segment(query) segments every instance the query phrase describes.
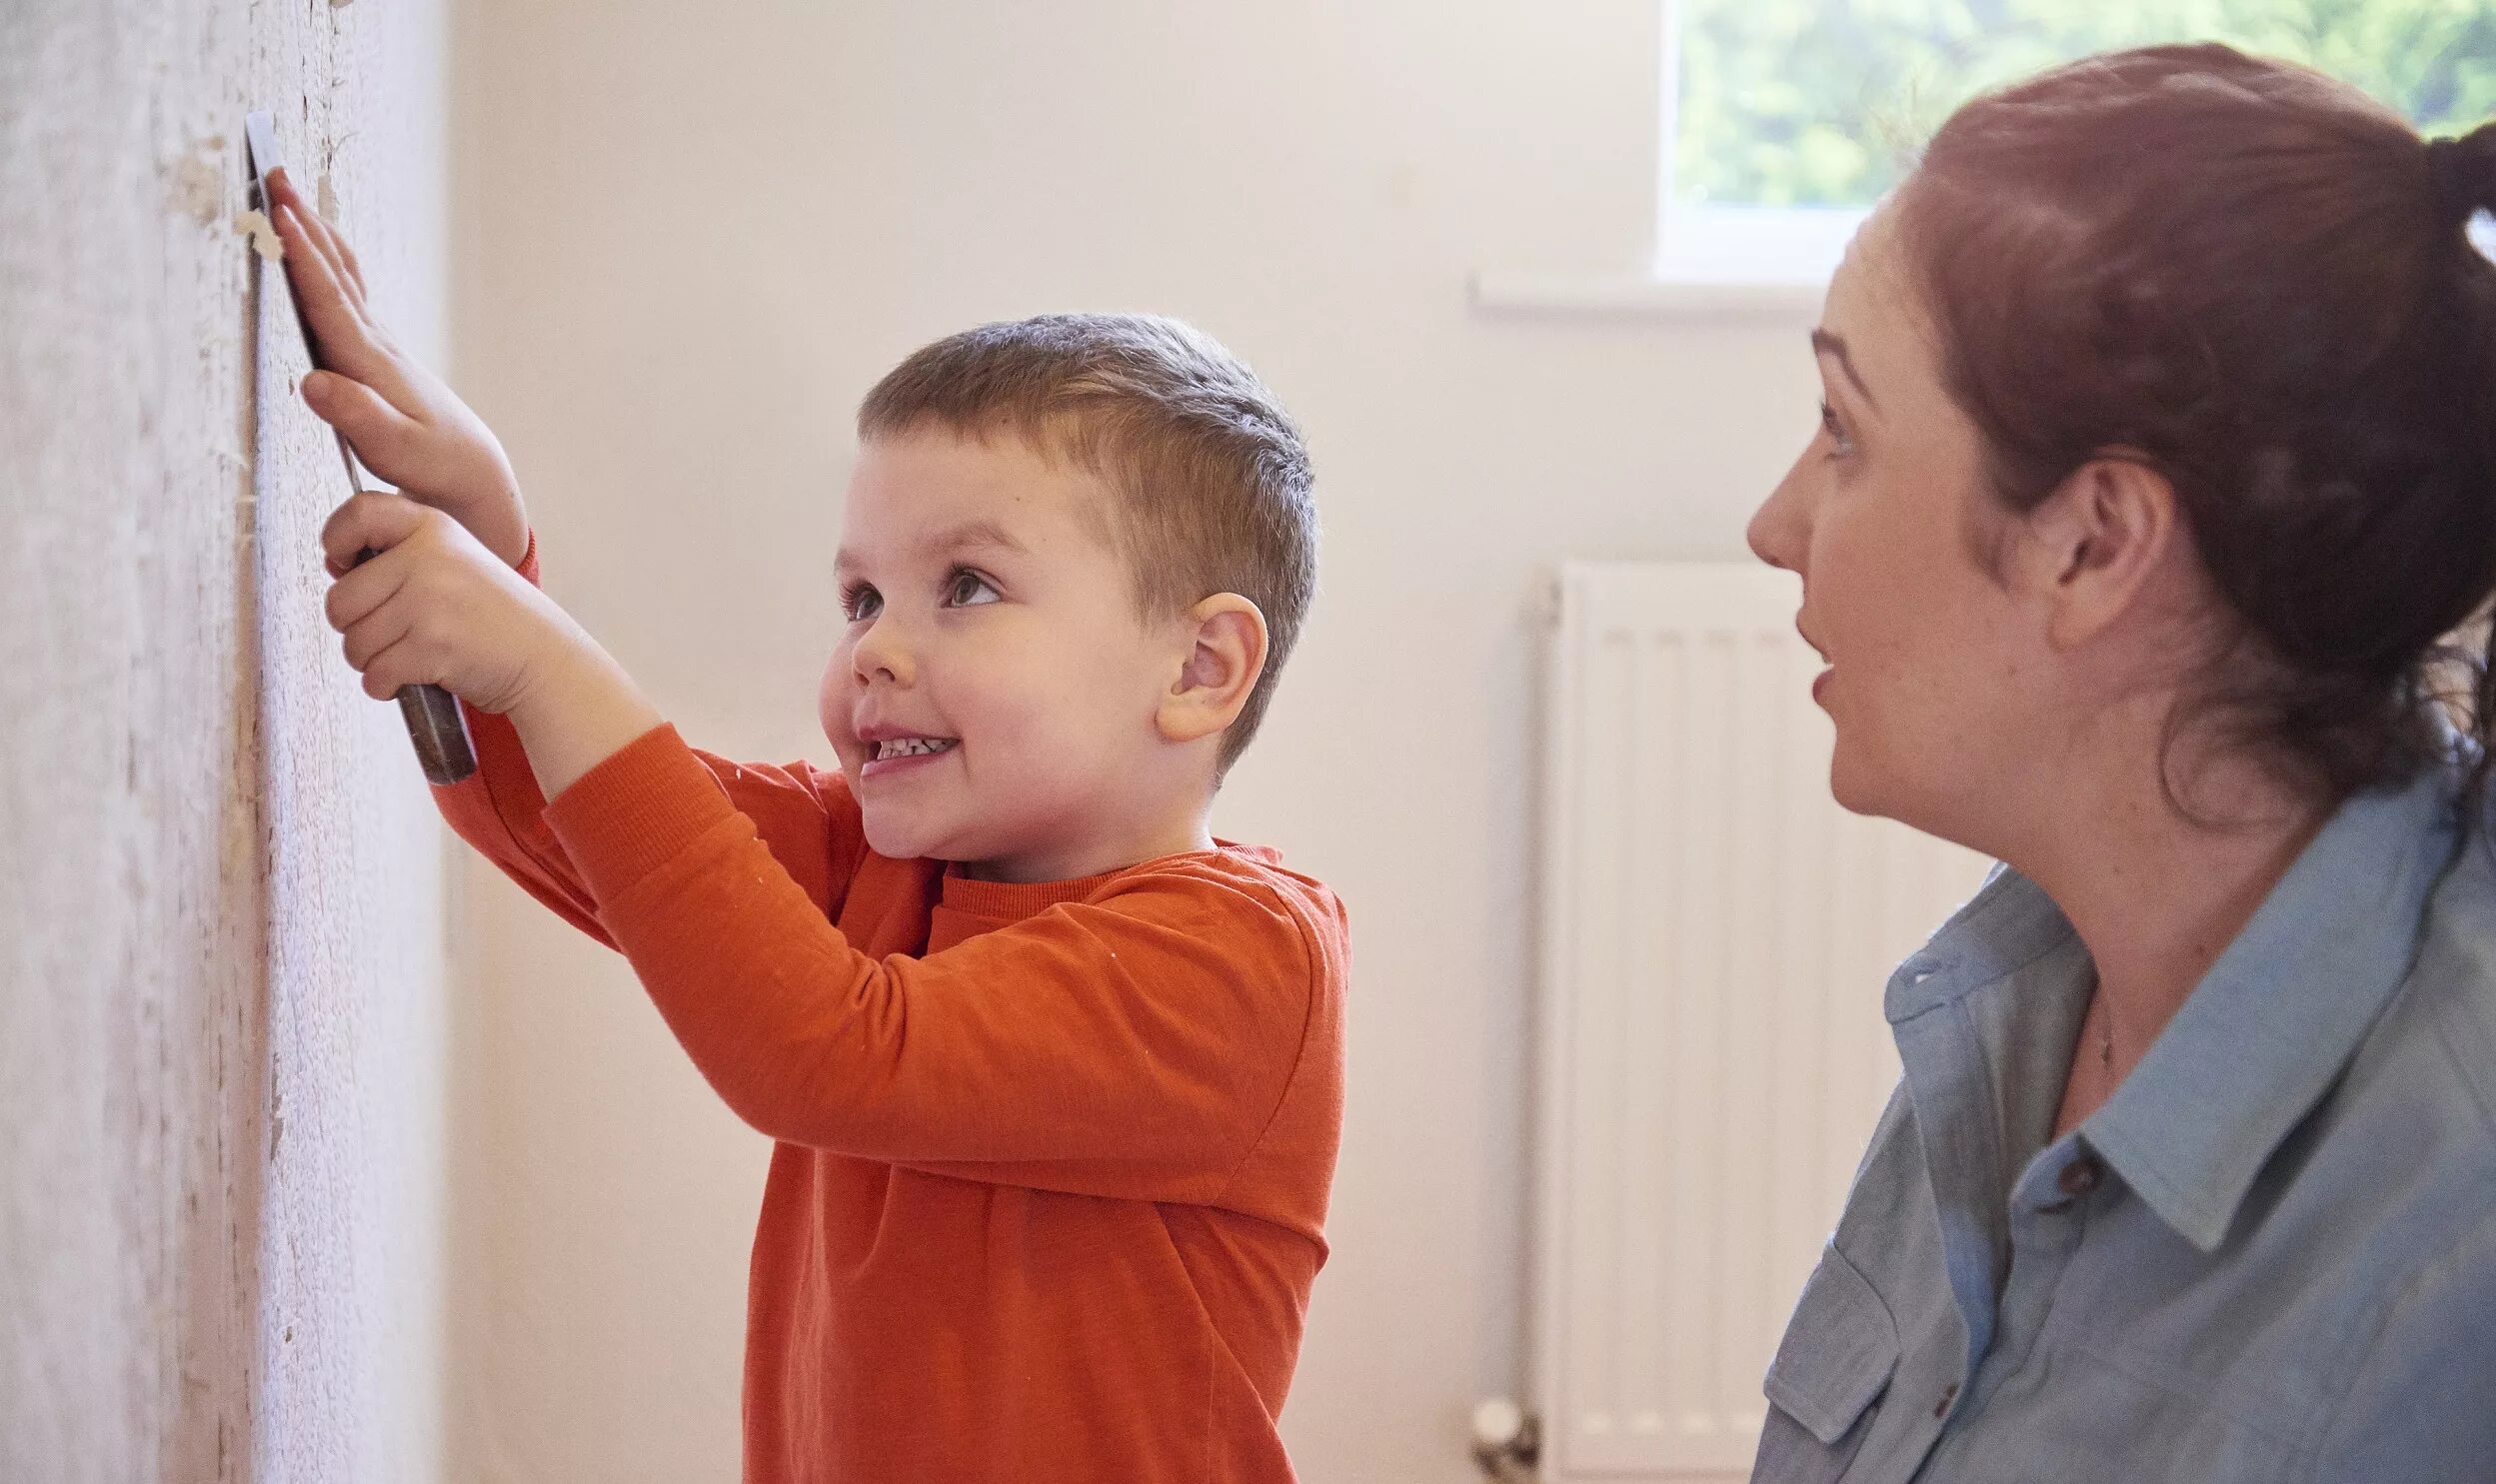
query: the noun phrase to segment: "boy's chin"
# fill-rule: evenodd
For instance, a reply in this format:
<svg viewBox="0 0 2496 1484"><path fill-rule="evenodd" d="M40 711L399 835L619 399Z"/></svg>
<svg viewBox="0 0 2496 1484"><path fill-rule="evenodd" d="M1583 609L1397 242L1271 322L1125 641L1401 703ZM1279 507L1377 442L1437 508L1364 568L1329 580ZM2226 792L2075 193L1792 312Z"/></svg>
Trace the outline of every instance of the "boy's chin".
<svg viewBox="0 0 2496 1484"><path fill-rule="evenodd" d="M863 829L870 847L879 854L891 859L962 858L962 852L973 843L944 827L940 821L913 817L898 810L862 809Z"/></svg>

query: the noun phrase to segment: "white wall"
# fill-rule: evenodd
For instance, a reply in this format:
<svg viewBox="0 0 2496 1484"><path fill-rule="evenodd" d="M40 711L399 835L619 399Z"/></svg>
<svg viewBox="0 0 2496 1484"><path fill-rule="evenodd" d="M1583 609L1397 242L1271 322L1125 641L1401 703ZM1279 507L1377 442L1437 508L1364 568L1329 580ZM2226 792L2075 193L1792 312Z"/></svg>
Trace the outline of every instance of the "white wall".
<svg viewBox="0 0 2496 1484"><path fill-rule="evenodd" d="M355 229L386 306L418 347L443 344L446 7L438 0L355 6L228 0L13 0L0 7L0 1480L30 1484L323 1481L428 1484L440 1476L445 1181L442 836L396 714L363 698L320 614L319 522L348 493L335 450L291 393L305 363L290 314L242 235L245 111L271 109L299 178Z"/></svg>
<svg viewBox="0 0 2496 1484"><path fill-rule="evenodd" d="M511 445L541 525L549 584L702 743L756 757L829 756L812 721L814 684L836 628L830 568L857 399L887 366L926 339L982 320L1061 308L1152 308L1194 319L1247 356L1305 421L1326 531L1322 598L1264 734L1227 789L1218 827L1280 847L1342 891L1355 924L1349 1110L1325 1270L1284 1431L1310 1481L1462 1480L1468 1404L1520 1384L1534 655L1528 612L1546 564L1563 555L1739 558L1741 523L1812 426L1807 314L1761 324L1489 317L1467 306L1476 266L1626 270L1644 255L1654 114L1654 0L1278 0L1223 6L1114 1L806 4L479 2L463 18L457 61L455 320L460 383ZM469 883L462 1020L455 1476L494 1479L731 1479L745 1256L765 1147L715 1104L617 962L487 878Z"/></svg>

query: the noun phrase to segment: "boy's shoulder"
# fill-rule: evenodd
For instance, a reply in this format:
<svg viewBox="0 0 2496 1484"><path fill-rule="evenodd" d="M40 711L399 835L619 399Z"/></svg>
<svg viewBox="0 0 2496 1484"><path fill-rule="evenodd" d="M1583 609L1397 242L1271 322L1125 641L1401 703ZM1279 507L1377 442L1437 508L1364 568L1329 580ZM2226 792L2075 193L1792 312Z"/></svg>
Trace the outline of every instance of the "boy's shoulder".
<svg viewBox="0 0 2496 1484"><path fill-rule="evenodd" d="M1256 896L1266 896L1329 924L1333 933L1340 935L1348 923L1345 908L1337 893L1316 877L1285 865L1277 848L1217 838L1214 849L1189 852L1148 861L1118 874L1113 880L1148 872L1176 876L1194 876L1215 885Z"/></svg>
<svg viewBox="0 0 2496 1484"><path fill-rule="evenodd" d="M1286 936L1296 942L1314 980L1338 982L1344 977L1348 952L1348 921L1343 901L1320 879L1284 865L1279 852L1270 847L1218 839L1214 848L1158 857L1098 878L1085 900L1111 909L1149 896L1188 903L1190 916L1201 914L1202 931L1241 943Z"/></svg>

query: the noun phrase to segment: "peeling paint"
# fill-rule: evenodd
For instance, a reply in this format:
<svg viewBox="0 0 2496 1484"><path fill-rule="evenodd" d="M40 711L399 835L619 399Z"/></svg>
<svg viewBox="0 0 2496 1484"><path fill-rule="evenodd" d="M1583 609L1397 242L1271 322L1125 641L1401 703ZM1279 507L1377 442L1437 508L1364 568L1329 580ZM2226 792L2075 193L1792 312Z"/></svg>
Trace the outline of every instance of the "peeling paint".
<svg viewBox="0 0 2496 1484"><path fill-rule="evenodd" d="M203 227L213 225L224 211L229 186L224 156L226 139L218 135L182 156L166 170L168 210L187 216Z"/></svg>
<svg viewBox="0 0 2496 1484"><path fill-rule="evenodd" d="M371 132L337 160L333 189L364 207L359 245L379 281L433 304L440 268L417 252L442 210L421 185L439 178L446 0L404 0L334 21L328 0L0 0L0 335L34 352L0 359L0 758L42 758L40 786L0 812L0 1129L44 1131L0 1156L0 1481L184 1480L184 1484L420 1484L441 1478L440 1190L404 1170L440 1168L441 832L396 717L342 682L313 535L337 498L337 447L283 385L303 361L288 303L263 263L279 246L249 197L243 111L270 108L299 167L323 164L323 141Z"/></svg>
<svg viewBox="0 0 2496 1484"><path fill-rule="evenodd" d="M283 245L268 217L256 208L239 213L235 219L235 230L248 234L253 249L265 260L273 263L283 260Z"/></svg>

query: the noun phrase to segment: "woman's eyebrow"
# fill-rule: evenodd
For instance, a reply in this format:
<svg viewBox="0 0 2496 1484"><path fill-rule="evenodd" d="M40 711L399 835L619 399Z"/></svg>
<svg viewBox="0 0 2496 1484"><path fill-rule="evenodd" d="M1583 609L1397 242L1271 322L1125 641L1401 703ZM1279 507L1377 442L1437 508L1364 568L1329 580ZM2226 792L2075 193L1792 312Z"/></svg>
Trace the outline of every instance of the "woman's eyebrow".
<svg viewBox="0 0 2496 1484"><path fill-rule="evenodd" d="M1840 337L1823 329L1814 329L1810 334L1810 342L1816 353L1830 357L1836 361L1848 380L1867 405L1877 411L1877 404L1853 364L1845 341Z"/></svg>

